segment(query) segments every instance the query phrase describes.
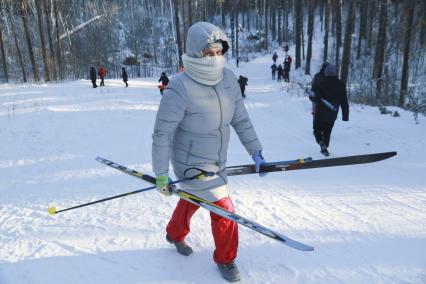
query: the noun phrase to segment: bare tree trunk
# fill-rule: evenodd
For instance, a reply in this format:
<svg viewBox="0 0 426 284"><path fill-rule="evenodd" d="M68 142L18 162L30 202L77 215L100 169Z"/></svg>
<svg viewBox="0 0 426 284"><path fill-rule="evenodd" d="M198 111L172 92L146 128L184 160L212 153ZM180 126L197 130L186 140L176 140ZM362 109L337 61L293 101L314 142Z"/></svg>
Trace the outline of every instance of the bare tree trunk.
<svg viewBox="0 0 426 284"><path fill-rule="evenodd" d="M232 0L232 7L230 12L230 19L231 37L231 44L232 58L235 58L235 14L233 8L234 10L234 0Z"/></svg>
<svg viewBox="0 0 426 284"><path fill-rule="evenodd" d="M250 18L249 13L250 15L250 10L246 11L246 19L247 27L247 31L250 32L251 27L250 22Z"/></svg>
<svg viewBox="0 0 426 284"><path fill-rule="evenodd" d="M5 78L6 83L9 82L8 76L7 61L6 51L4 46L3 35L3 31L2 29L3 23L1 22L2 20L0 16L0 46L2 54L3 69L3 73Z"/></svg>
<svg viewBox="0 0 426 284"><path fill-rule="evenodd" d="M383 71L384 55L386 40L387 18L387 0L381 0L380 7L380 13L378 37L376 45L376 50L374 63L373 70L373 79L376 80L376 99L378 103L382 94L382 82L383 80L382 75Z"/></svg>
<svg viewBox="0 0 426 284"><path fill-rule="evenodd" d="M235 58L237 63L240 60L238 59L239 55L239 42L238 38L239 32L239 18L238 20L239 12L239 0L236 0L235 7L233 7L233 13L235 13L236 28L235 37L235 48L236 54ZM237 66L238 68L238 65Z"/></svg>
<svg viewBox="0 0 426 284"><path fill-rule="evenodd" d="M50 81L49 63L48 62L46 50L45 45L44 33L43 28L43 21L41 5L41 0L36 0L35 2L37 13L38 22L40 39L40 46L42 54L44 69L44 74L45 80L46 82Z"/></svg>
<svg viewBox="0 0 426 284"><path fill-rule="evenodd" d="M268 18L268 7L269 9L267 2L269 1L265 0L264 1L264 16L265 22L264 26L265 38L264 45L264 49L268 50L268 29L269 31L268 23L269 19Z"/></svg>
<svg viewBox="0 0 426 284"><path fill-rule="evenodd" d="M330 0L325 0L325 10L324 29L324 41L323 39L324 45L323 62L326 62L328 59L328 45L329 31L329 27L330 9Z"/></svg>
<svg viewBox="0 0 426 284"><path fill-rule="evenodd" d="M59 79L63 80L64 78L62 62L61 55L62 54L61 50L59 21L59 16L58 5L57 0L53 0L53 7L55 18L56 38L56 57L57 65L59 73Z"/></svg>
<svg viewBox="0 0 426 284"><path fill-rule="evenodd" d="M296 47L295 54L296 59L295 60L295 69L297 69L302 66L301 65L301 52L302 22L302 12L301 1L296 1L294 2L295 8L295 23L296 21L295 30L295 43Z"/></svg>
<svg viewBox="0 0 426 284"><path fill-rule="evenodd" d="M301 29L301 39L302 49L301 47L302 53L302 61L305 60L305 45L304 28L304 10L302 5L301 21L301 25L300 23ZM303 0L301 0L299 1L303 3ZM309 0L305 0L307 1Z"/></svg>
<svg viewBox="0 0 426 284"><path fill-rule="evenodd" d="M312 54L312 45L314 26L314 20L315 4L316 6L315 0L308 0L309 2L309 6L308 25L307 29L308 39L307 53L306 60L305 74L309 75L310 73L310 66Z"/></svg>
<svg viewBox="0 0 426 284"><path fill-rule="evenodd" d="M285 0L284 7L284 23L283 34L283 38L284 42L288 42L289 38L288 29L288 21L289 11L291 6L289 5L287 0Z"/></svg>
<svg viewBox="0 0 426 284"><path fill-rule="evenodd" d="M359 29L358 44L356 60L360 59L362 46L363 39L365 42L366 36L366 27L367 17L366 0L360 0L360 16Z"/></svg>
<svg viewBox="0 0 426 284"><path fill-rule="evenodd" d="M18 58L21 68L22 72L22 76L23 82L27 82L27 78L25 69L21 52L20 51L19 44L16 36L16 32L12 15L11 11L11 7L9 6L7 9L8 16L10 25L11 31L13 35L14 40L17 54Z"/></svg>
<svg viewBox="0 0 426 284"><path fill-rule="evenodd" d="M183 66L182 57L183 52L182 51L182 42L180 32L179 12L179 2L178 0L174 0L174 16L176 32L176 36L178 51L178 53L179 67Z"/></svg>
<svg viewBox="0 0 426 284"><path fill-rule="evenodd" d="M189 20L188 24L189 28L193 23L192 16L192 0L188 0L188 14Z"/></svg>
<svg viewBox="0 0 426 284"><path fill-rule="evenodd" d="M31 35L30 33L28 19L26 11L27 7L26 0L21 0L19 4L21 16L23 21L24 28L26 40L31 64L33 73L34 80L37 82L39 81L39 75L36 62L35 61L31 39Z"/></svg>
<svg viewBox="0 0 426 284"><path fill-rule="evenodd" d="M259 31L259 21L260 23L259 18L259 1L261 0L255 0L255 4L256 16L256 31Z"/></svg>
<svg viewBox="0 0 426 284"><path fill-rule="evenodd" d="M182 10L182 14L183 38L183 53L186 53L186 47L187 29L188 29L187 24L186 9L185 0L182 0L181 3Z"/></svg>
<svg viewBox="0 0 426 284"><path fill-rule="evenodd" d="M244 16L246 11L244 8L242 12L241 10L242 25L243 30L246 29L246 25L245 16Z"/></svg>
<svg viewBox="0 0 426 284"><path fill-rule="evenodd" d="M277 18L278 24L278 32L277 30L278 36L278 42L280 47L282 44L282 4L281 2L283 1L279 1L277 2L281 4L278 5L278 20Z"/></svg>
<svg viewBox="0 0 426 284"><path fill-rule="evenodd" d="M337 0L336 5L336 12L335 23L336 31L335 35L336 39L335 56L335 63L337 72L339 72L340 62L340 48L342 44L341 42L342 26L341 16L342 10L342 0Z"/></svg>
<svg viewBox="0 0 426 284"><path fill-rule="evenodd" d="M331 35L334 39L336 31L335 25L336 23L336 14L335 12L331 12ZM329 0L331 1L330 5L330 9L331 11L335 11L336 10L337 2L334 0Z"/></svg>
<svg viewBox="0 0 426 284"><path fill-rule="evenodd" d="M405 39L403 57L403 63L401 81L401 87L399 99L399 106L404 107L405 98L407 97L408 89L409 66L410 48L410 43L412 35L413 15L414 13L415 1L405 1L406 8L404 9L407 22L405 25Z"/></svg>
<svg viewBox="0 0 426 284"><path fill-rule="evenodd" d="M319 2L320 12L319 10L320 18L321 25L320 28L321 32L323 32L324 20L324 8L325 2L324 0L320 0Z"/></svg>
<svg viewBox="0 0 426 284"><path fill-rule="evenodd" d="M225 14L224 3L222 0L220 3L221 19L221 25L222 29L225 29L226 22L225 19Z"/></svg>
<svg viewBox="0 0 426 284"><path fill-rule="evenodd" d="M349 5L349 7L346 20L346 29L345 33L343 51L342 62L340 79L346 83L348 78L350 61L350 55L352 39L352 35L354 23L354 12L355 10L354 6L355 4L355 0L350 0Z"/></svg>
<svg viewBox="0 0 426 284"><path fill-rule="evenodd" d="M424 1L422 1L422 19L421 28L419 36L419 42L420 46L425 46L426 42L426 6L426 2Z"/></svg>
<svg viewBox="0 0 426 284"><path fill-rule="evenodd" d="M372 47L372 42L373 42L372 38L373 32L373 25L375 16L376 8L376 0L371 0L373 1L369 1L370 8L369 11L369 15L368 19L369 19L368 31L367 44L367 48L366 46L367 52L365 53L369 54Z"/></svg>
<svg viewBox="0 0 426 284"><path fill-rule="evenodd" d="M42 3L46 22L48 39L50 54L50 56L48 56L49 62L51 68L50 69L52 72L52 79L57 80L57 73L56 66L54 58L55 58L55 52L53 42L52 34L52 30L51 11L50 6L48 2L48 0L42 0Z"/></svg>
<svg viewBox="0 0 426 284"><path fill-rule="evenodd" d="M271 30L272 40L276 40L277 39L276 22L276 4L277 4L275 0L273 0L271 8L269 9L271 22Z"/></svg>

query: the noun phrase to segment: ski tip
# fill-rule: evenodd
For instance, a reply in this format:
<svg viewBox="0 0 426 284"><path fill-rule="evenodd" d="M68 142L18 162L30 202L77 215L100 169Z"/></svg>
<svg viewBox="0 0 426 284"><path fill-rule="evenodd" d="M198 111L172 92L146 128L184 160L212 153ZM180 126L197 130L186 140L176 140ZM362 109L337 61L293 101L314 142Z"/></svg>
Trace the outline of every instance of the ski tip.
<svg viewBox="0 0 426 284"><path fill-rule="evenodd" d="M48 209L48 213L51 215L55 215L57 212L57 210L55 206L50 207Z"/></svg>
<svg viewBox="0 0 426 284"><path fill-rule="evenodd" d="M314 251L314 247L309 246L305 245L307 246L302 250L305 251Z"/></svg>
<svg viewBox="0 0 426 284"><path fill-rule="evenodd" d="M288 245L298 250L303 251L314 251L314 247L307 245L306 244L294 241L290 242L292 243L288 243Z"/></svg>

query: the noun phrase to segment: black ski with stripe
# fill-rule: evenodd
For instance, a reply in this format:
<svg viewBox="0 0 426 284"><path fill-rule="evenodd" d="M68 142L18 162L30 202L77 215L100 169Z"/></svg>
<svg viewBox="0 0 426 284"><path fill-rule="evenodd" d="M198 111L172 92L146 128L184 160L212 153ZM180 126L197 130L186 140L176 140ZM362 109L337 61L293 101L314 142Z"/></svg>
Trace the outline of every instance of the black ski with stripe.
<svg viewBox="0 0 426 284"><path fill-rule="evenodd" d="M398 153L394 152L382 152L384 153L379 153L360 155L349 156L334 158L315 160L309 158L297 160L286 162L278 162L266 163L261 166L260 172L271 172L295 170L329 167L338 166L352 165L376 162L395 156ZM231 166L226 168L228 176L252 174L256 173L255 164L247 164L249 165Z"/></svg>

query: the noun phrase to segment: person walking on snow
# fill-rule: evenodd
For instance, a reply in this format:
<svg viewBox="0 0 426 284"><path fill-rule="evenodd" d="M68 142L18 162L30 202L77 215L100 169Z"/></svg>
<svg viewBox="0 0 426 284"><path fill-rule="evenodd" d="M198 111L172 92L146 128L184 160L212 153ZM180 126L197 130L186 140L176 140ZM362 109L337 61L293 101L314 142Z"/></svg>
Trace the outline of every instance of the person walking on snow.
<svg viewBox="0 0 426 284"><path fill-rule="evenodd" d="M275 65L278 58L278 56L276 52L275 51L272 57L272 58L274 62Z"/></svg>
<svg viewBox="0 0 426 284"><path fill-rule="evenodd" d="M274 63L275 64L271 65L272 75L272 80L275 80L275 76L277 69L277 65Z"/></svg>
<svg viewBox="0 0 426 284"><path fill-rule="evenodd" d="M281 64L280 64L277 69L277 81L280 82L283 76L283 69Z"/></svg>
<svg viewBox="0 0 426 284"><path fill-rule="evenodd" d="M107 71L103 66L101 66L98 72L98 74L101 80L100 85L100 86L104 86L104 79L106 75Z"/></svg>
<svg viewBox="0 0 426 284"><path fill-rule="evenodd" d="M152 148L152 163L156 178L157 191L167 196L171 194L168 187L169 181L169 156L177 179L193 176L200 173L198 169L218 173L212 177L187 181L180 184L181 189L212 202L229 211L236 212L228 191L226 170L227 152L230 136L230 125L234 128L242 144L255 161L258 171L264 160L261 153L262 147L246 110L236 77L232 71L224 67L226 62L224 55L229 48L226 35L221 29L207 22L197 22L189 28L187 39L187 53L181 56L186 70L174 77L164 91L157 114L154 128ZM223 277L230 282L240 281L240 273L235 263L238 247L238 227L237 223L210 212L212 233L215 245L213 259ZM192 248L184 241L190 230L190 220L199 207L182 199L180 199L166 228L166 240L175 246L178 253L186 256L193 253Z"/></svg>
<svg viewBox="0 0 426 284"><path fill-rule="evenodd" d="M248 78L244 76L240 75L238 81L240 87L241 93L244 99L246 97L245 92L245 86L249 85L248 84Z"/></svg>
<svg viewBox="0 0 426 284"><path fill-rule="evenodd" d="M122 67L122 73L121 78L122 76L123 81L126 85L127 88L128 86L128 82L127 84L128 80L128 75L126 71L125 67Z"/></svg>
<svg viewBox="0 0 426 284"><path fill-rule="evenodd" d="M329 63L328 62L324 62L321 67L320 71L314 75L314 77L311 84L311 89L310 93L308 90L309 95L309 99L312 101L312 115L315 116L315 113L316 105L314 101L315 93L318 92L319 85L324 81L325 77L325 70L327 66Z"/></svg>
<svg viewBox="0 0 426 284"><path fill-rule="evenodd" d="M97 80L96 70L92 65L90 68L90 79L92 83L93 88L97 88L96 80Z"/></svg>
<svg viewBox="0 0 426 284"><path fill-rule="evenodd" d="M161 82L161 85L158 85L158 87L160 90L161 95L163 95L163 92L164 90L168 84L169 83L169 79L165 72L162 72L160 77L158 81L159 82Z"/></svg>
<svg viewBox="0 0 426 284"><path fill-rule="evenodd" d="M345 83L337 78L337 74L336 67L332 64L327 64L324 71L324 75L325 77L321 83L315 88L314 95L311 99L315 104L315 110L313 124L313 132L317 143L320 145L321 153L327 156L329 155L328 148L329 146L331 133L340 107L342 108L342 121L349 121L349 107Z"/></svg>
<svg viewBox="0 0 426 284"><path fill-rule="evenodd" d="M292 59L290 55L287 55L286 59L285 57L284 66L284 80L285 82L289 82L289 74L290 72Z"/></svg>

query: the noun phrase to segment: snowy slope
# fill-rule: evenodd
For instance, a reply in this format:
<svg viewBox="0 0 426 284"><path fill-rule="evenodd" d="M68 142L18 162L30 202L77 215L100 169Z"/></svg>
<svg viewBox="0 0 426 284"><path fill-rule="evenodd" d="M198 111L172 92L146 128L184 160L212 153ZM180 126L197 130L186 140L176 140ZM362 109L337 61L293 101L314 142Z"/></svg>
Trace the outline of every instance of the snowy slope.
<svg viewBox="0 0 426 284"><path fill-rule="evenodd" d="M51 216L46 211L53 203L60 209L145 187L147 184L101 165L93 159L99 155L151 174L151 133L160 98L155 78L143 80L132 80L128 89L118 80L107 80L104 88L92 89L86 80L60 84L38 85L0 85L0 283L223 283L218 271L212 260L213 246L208 212L200 209L192 220L192 232L187 239L196 252L189 257L181 257L165 240L165 227L177 200L160 196L155 190ZM243 283L426 283L426 121L423 116L417 126L410 113L398 109L401 118L380 115L378 109L366 106L351 105L349 122L342 122L340 114L333 133L330 149L332 157L396 150L399 155L388 160L372 164L269 174L265 177L245 176L230 178L231 193L238 213L295 239L314 246L315 252L299 252L240 226L240 247L237 262L242 274ZM269 161L290 159L311 156L316 159L322 158L313 137L309 102L298 83L282 84L270 80L270 55L242 65L235 72L249 77L246 105L264 147L264 156ZM249 164L251 160L233 133L228 158L228 165ZM292 71L291 76L303 85L308 79Z"/></svg>

